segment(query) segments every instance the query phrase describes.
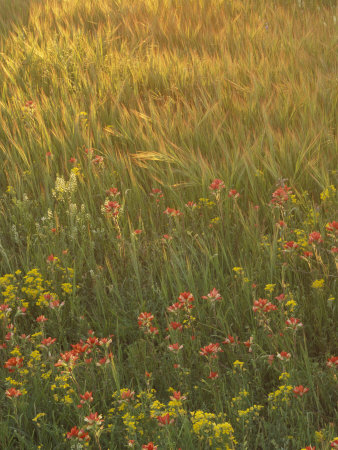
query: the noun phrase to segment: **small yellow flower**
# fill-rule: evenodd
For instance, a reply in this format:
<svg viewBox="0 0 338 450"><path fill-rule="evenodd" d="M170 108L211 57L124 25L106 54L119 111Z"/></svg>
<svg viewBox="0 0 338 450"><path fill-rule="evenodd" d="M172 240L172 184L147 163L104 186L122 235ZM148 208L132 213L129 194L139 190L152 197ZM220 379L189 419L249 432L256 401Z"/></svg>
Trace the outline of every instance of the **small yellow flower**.
<svg viewBox="0 0 338 450"><path fill-rule="evenodd" d="M51 376L52 372L51 370L45 373L42 373L41 376L42 379L47 379Z"/></svg>
<svg viewBox="0 0 338 450"><path fill-rule="evenodd" d="M291 375L287 372L283 372L279 377L279 380L286 381L290 376Z"/></svg>
<svg viewBox="0 0 338 450"><path fill-rule="evenodd" d="M61 287L63 291L67 294L71 294L73 290L73 286L69 283L64 283L60 285L62 286Z"/></svg>
<svg viewBox="0 0 338 450"><path fill-rule="evenodd" d="M270 293L272 293L276 285L277 284L267 284L264 289L266 289L264 290Z"/></svg>
<svg viewBox="0 0 338 450"><path fill-rule="evenodd" d="M315 280L312 284L312 288L319 289L323 287L324 283L324 279L319 279L321 280Z"/></svg>
<svg viewBox="0 0 338 450"><path fill-rule="evenodd" d="M290 313L291 311L292 313L297 305L297 303L292 299L288 301L285 306L289 309Z"/></svg>
<svg viewBox="0 0 338 450"><path fill-rule="evenodd" d="M315 438L317 442L323 442L324 438L324 435L322 431L316 431L315 434Z"/></svg>
<svg viewBox="0 0 338 450"><path fill-rule="evenodd" d="M73 401L72 398L68 395L66 395L62 400L62 402L66 404L70 404L74 402Z"/></svg>
<svg viewBox="0 0 338 450"><path fill-rule="evenodd" d="M36 333L35 333L31 335L31 338L34 338L39 336L43 334L42 333L41 331Z"/></svg>
<svg viewBox="0 0 338 450"><path fill-rule="evenodd" d="M19 348L16 347L9 353L15 356L22 356L21 352L20 352Z"/></svg>
<svg viewBox="0 0 338 450"><path fill-rule="evenodd" d="M239 369L242 369L244 365L244 362L242 362L238 360L236 360L233 364L233 365L236 370L237 366Z"/></svg>
<svg viewBox="0 0 338 450"><path fill-rule="evenodd" d="M32 420L33 422L37 422L38 420L46 415L46 413L38 413Z"/></svg>
<svg viewBox="0 0 338 450"><path fill-rule="evenodd" d="M323 202L329 199L335 195L336 189L334 185L331 185L324 189L320 195L320 197Z"/></svg>

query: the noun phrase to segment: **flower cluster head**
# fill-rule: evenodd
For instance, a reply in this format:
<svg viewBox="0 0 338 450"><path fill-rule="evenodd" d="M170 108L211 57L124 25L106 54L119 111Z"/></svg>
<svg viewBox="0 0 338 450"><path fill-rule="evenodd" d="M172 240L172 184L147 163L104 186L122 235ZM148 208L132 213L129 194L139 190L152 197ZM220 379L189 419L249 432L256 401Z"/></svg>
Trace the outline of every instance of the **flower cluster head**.
<svg viewBox="0 0 338 450"><path fill-rule="evenodd" d="M281 187L280 187L273 192L272 197L270 203L275 206L282 206L288 201L289 197L292 193L292 192L291 188L286 185L285 185Z"/></svg>
<svg viewBox="0 0 338 450"><path fill-rule="evenodd" d="M246 341L242 343L247 347L247 348L250 353L252 352L253 338L253 336L249 336L251 337Z"/></svg>
<svg viewBox="0 0 338 450"><path fill-rule="evenodd" d="M179 322L172 321L171 323L170 321L169 327L170 329L175 330L182 331L183 329L183 325Z"/></svg>
<svg viewBox="0 0 338 450"><path fill-rule="evenodd" d="M164 234L161 240L162 243L166 243L171 241L173 239L172 236L168 235L169 234Z"/></svg>
<svg viewBox="0 0 338 450"><path fill-rule="evenodd" d="M152 322L154 318L154 316L150 313L146 312L139 314L138 321L138 325L140 329L143 329L146 334L149 334L154 335L159 333L159 331L156 327L152 326Z"/></svg>
<svg viewBox="0 0 338 450"><path fill-rule="evenodd" d="M9 370L9 372L14 372L14 369L22 367L23 363L23 358L16 356L17 357L12 357L5 362L4 367L5 368Z"/></svg>
<svg viewBox="0 0 338 450"><path fill-rule="evenodd" d="M300 319L299 319L292 317L285 321L285 323L287 326L287 328L292 328L290 329L297 330L299 328L303 327L302 321L301 323Z"/></svg>
<svg viewBox="0 0 338 450"><path fill-rule="evenodd" d="M158 446L156 446L152 443L154 442L150 442L147 444L142 445L142 449L145 450L157 450L158 448Z"/></svg>
<svg viewBox="0 0 338 450"><path fill-rule="evenodd" d="M219 192L226 187L223 181L219 179L214 179L210 185L209 186L209 190L210 190L215 194Z"/></svg>
<svg viewBox="0 0 338 450"><path fill-rule="evenodd" d="M338 223L337 221L333 221L333 222L327 224L326 226L326 230L330 232L333 232L337 234L338 232Z"/></svg>
<svg viewBox="0 0 338 450"><path fill-rule="evenodd" d="M273 304L266 299L259 298L259 300L254 301L254 305L252 308L254 312L268 312L277 310L277 306Z"/></svg>
<svg viewBox="0 0 338 450"><path fill-rule="evenodd" d="M103 165L104 158L102 156L98 155L96 155L92 160L91 162L94 164L101 165Z"/></svg>
<svg viewBox="0 0 338 450"><path fill-rule="evenodd" d="M157 204L158 203L159 203L161 198L163 198L163 194L161 190L157 188L153 188L150 194L149 195L155 198Z"/></svg>
<svg viewBox="0 0 338 450"><path fill-rule="evenodd" d="M85 392L85 394L80 394L80 399L81 397L80 404L85 404L87 402L92 402L93 400L92 392L87 392L89 391Z"/></svg>
<svg viewBox="0 0 338 450"><path fill-rule="evenodd" d="M192 201L188 201L185 205L186 207L192 209L192 210L196 208L197 206L197 204L196 203Z"/></svg>
<svg viewBox="0 0 338 450"><path fill-rule="evenodd" d="M148 328L151 324L151 323L154 318L154 317L151 313L145 312L143 313L141 313L138 318L138 326L141 328Z"/></svg>
<svg viewBox="0 0 338 450"><path fill-rule="evenodd" d="M338 449L338 437L337 437L333 439L330 443L331 448Z"/></svg>
<svg viewBox="0 0 338 450"><path fill-rule="evenodd" d="M180 343L172 343L174 344L170 344L168 347L169 350L175 353L177 353L185 346L178 344Z"/></svg>
<svg viewBox="0 0 338 450"><path fill-rule="evenodd" d="M121 401L129 401L134 399L135 392L130 390L131 389L121 389L120 391L120 395Z"/></svg>
<svg viewBox="0 0 338 450"><path fill-rule="evenodd" d="M106 191L106 193L109 197L110 196L114 197L120 195L120 191L115 187L111 187L110 189Z"/></svg>
<svg viewBox="0 0 338 450"><path fill-rule="evenodd" d="M53 338L49 337L44 339L41 341L41 346L43 346L48 347L56 342L56 338Z"/></svg>
<svg viewBox="0 0 338 450"><path fill-rule="evenodd" d="M167 207L165 211L163 213L171 217L175 217L183 215L183 213L178 210L176 210L173 208L171 208Z"/></svg>
<svg viewBox="0 0 338 450"><path fill-rule="evenodd" d="M277 357L282 361L288 361L291 357L291 353L285 352L287 351L283 351L279 353L277 353Z"/></svg>
<svg viewBox="0 0 338 450"><path fill-rule="evenodd" d="M227 338L225 338L225 340L221 343L228 344L232 344L230 345L239 344L240 342L238 338L237 336L236 339L231 335L229 334Z"/></svg>
<svg viewBox="0 0 338 450"><path fill-rule="evenodd" d="M240 197L240 195L235 189L231 189L228 194L228 197L236 199Z"/></svg>
<svg viewBox="0 0 338 450"><path fill-rule="evenodd" d="M41 323L48 321L48 317L47 319L44 315L41 315L36 318L36 322Z"/></svg>
<svg viewBox="0 0 338 450"><path fill-rule="evenodd" d="M214 380L218 378L219 376L218 372L210 371L208 378L212 380Z"/></svg>
<svg viewBox="0 0 338 450"><path fill-rule="evenodd" d="M176 313L180 310L183 310L188 311L194 307L192 303L194 302L194 298L191 292L184 292L180 294L178 298L179 301L173 304L167 308L168 312Z"/></svg>
<svg viewBox="0 0 338 450"><path fill-rule="evenodd" d="M187 397L184 395L182 395L180 391L177 391L173 390L172 393L174 395L170 396L170 400L173 401L182 401L186 400Z"/></svg>
<svg viewBox="0 0 338 450"><path fill-rule="evenodd" d="M57 363L54 364L55 367L67 367L70 371L75 365L75 364L79 357L76 351L72 350L73 351L68 351L64 353L60 353L61 358L59 359Z"/></svg>
<svg viewBox="0 0 338 450"><path fill-rule="evenodd" d="M30 100L28 101L26 101L24 106L27 108L34 109L36 107L36 103L35 105L34 101Z"/></svg>
<svg viewBox="0 0 338 450"><path fill-rule="evenodd" d="M203 356L214 358L217 358L217 354L218 352L222 352L224 351L220 348L220 344L218 343L210 343L210 344L206 346L201 348L199 353Z"/></svg>
<svg viewBox="0 0 338 450"><path fill-rule="evenodd" d="M88 429L95 426L100 426L104 421L103 417L96 412L94 413L90 413L88 417L87 415L84 420L88 423L87 428L88 426Z"/></svg>
<svg viewBox="0 0 338 450"><path fill-rule="evenodd" d="M283 246L285 250L290 250L298 248L299 246L296 242L292 241L287 241L289 242L286 242Z"/></svg>
<svg viewBox="0 0 338 450"><path fill-rule="evenodd" d="M82 429L79 430L77 426L74 426L71 430L71 431L67 433L67 439L74 439L72 438L78 439L84 441L89 441L90 439L90 438L89 434Z"/></svg>
<svg viewBox="0 0 338 450"><path fill-rule="evenodd" d="M22 393L19 389L18 391L17 389L13 387L5 391L7 392L5 393L7 398L17 398L22 395Z"/></svg>
<svg viewBox="0 0 338 450"><path fill-rule="evenodd" d="M276 225L277 227L282 228L287 228L287 223L285 221L281 220L277 222Z"/></svg>
<svg viewBox="0 0 338 450"><path fill-rule="evenodd" d="M202 296L202 299L206 299L213 303L222 299L221 295L220 295L218 290L215 288L213 288L210 292L210 293L205 296Z"/></svg>
<svg viewBox="0 0 338 450"><path fill-rule="evenodd" d="M283 293L279 295L274 298L280 302L284 301L286 299L286 295Z"/></svg>
<svg viewBox="0 0 338 450"><path fill-rule="evenodd" d="M338 358L337 356L333 356L330 358L328 358L326 365L330 368L338 368Z"/></svg>
<svg viewBox="0 0 338 450"><path fill-rule="evenodd" d="M316 231L309 233L309 244L317 242L318 243L322 243L323 241L322 237L320 233Z"/></svg>
<svg viewBox="0 0 338 450"><path fill-rule="evenodd" d="M52 254L50 254L47 258L47 263L52 263L57 261L58 259L57 257Z"/></svg>
<svg viewBox="0 0 338 450"><path fill-rule="evenodd" d="M169 413L166 414L157 416L157 420L159 425L162 426L168 425L174 423L174 419L171 418Z"/></svg>
<svg viewBox="0 0 338 450"><path fill-rule="evenodd" d="M52 309L62 308L60 307L64 306L65 302L64 301L60 303L60 300L56 299L54 300L53 300L49 303L49 307ZM46 298L47 295L50 295L48 294L44 295L44 297L47 301L48 300L51 298Z"/></svg>
<svg viewBox="0 0 338 450"><path fill-rule="evenodd" d="M294 386L293 392L295 397L300 397L302 396L309 391L309 388L305 387L302 386L304 385L300 385L295 387Z"/></svg>
<svg viewBox="0 0 338 450"><path fill-rule="evenodd" d="M104 205L105 211L107 214L113 217L117 217L119 213L121 206L117 201L107 201Z"/></svg>

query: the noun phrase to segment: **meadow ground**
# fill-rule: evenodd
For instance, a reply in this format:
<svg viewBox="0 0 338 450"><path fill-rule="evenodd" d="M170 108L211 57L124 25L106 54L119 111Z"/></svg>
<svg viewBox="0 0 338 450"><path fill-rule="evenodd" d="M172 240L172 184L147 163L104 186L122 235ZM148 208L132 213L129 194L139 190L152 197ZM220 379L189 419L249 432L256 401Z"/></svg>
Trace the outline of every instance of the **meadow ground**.
<svg viewBox="0 0 338 450"><path fill-rule="evenodd" d="M337 242L337 45L335 1L312 0L0 0L0 447L6 449L179 449L338 449L337 429Z"/></svg>

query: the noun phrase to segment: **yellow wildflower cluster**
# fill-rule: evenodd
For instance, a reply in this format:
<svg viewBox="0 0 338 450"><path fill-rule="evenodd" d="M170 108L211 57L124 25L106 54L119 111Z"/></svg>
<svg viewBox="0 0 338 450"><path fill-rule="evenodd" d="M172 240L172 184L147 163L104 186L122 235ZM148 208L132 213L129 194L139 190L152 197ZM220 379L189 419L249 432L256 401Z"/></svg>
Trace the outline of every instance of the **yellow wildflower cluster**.
<svg viewBox="0 0 338 450"><path fill-rule="evenodd" d="M62 374L64 375L57 375L55 378L55 383L52 384L50 388L52 392L56 390L60 393L55 393L54 392L53 397L56 402L60 402L66 404L72 404L73 402L71 395L75 393L68 381L71 377L71 374L67 373ZM62 390L64 391L66 392L62 392Z"/></svg>
<svg viewBox="0 0 338 450"><path fill-rule="evenodd" d="M0 303L6 304L9 308L0 311L0 319L14 311L14 312L19 308L24 308L26 309L35 305L41 308L48 306L51 299L58 299L58 293L51 291L52 282L45 279L41 273L37 268L32 268L23 277L20 270L16 271L15 274L6 274L0 277ZM60 272L62 281L64 281L60 286L63 294L70 295L73 291L73 285L71 282L74 276L74 270L69 267L63 268L55 256L53 268Z"/></svg>
<svg viewBox="0 0 338 450"><path fill-rule="evenodd" d="M329 199L335 196L336 190L335 186L333 185L331 185L324 189L320 195L321 200L324 202Z"/></svg>
<svg viewBox="0 0 338 450"><path fill-rule="evenodd" d="M249 278L245 277L244 269L241 267L233 267L233 269L232 269L235 273L235 278L241 278L243 282L248 283L250 281Z"/></svg>
<svg viewBox="0 0 338 450"><path fill-rule="evenodd" d="M201 208L205 207L210 208L214 206L215 206L215 202L214 202L207 198L200 198L198 201L197 207L201 209Z"/></svg>
<svg viewBox="0 0 338 450"><path fill-rule="evenodd" d="M233 435L234 431L232 425L228 422L216 422L219 420L223 420L224 416L221 414L217 417L212 413L208 413L201 410L198 410L191 412L191 419L193 431L198 437L201 440L205 440L209 446L215 448L216 445L223 445L222 448L227 449L232 448L228 446L231 445L236 443L235 439Z"/></svg>
<svg viewBox="0 0 338 450"><path fill-rule="evenodd" d="M284 381L288 380L290 378L290 374L287 372L282 372L280 376L279 375L279 380Z"/></svg>
<svg viewBox="0 0 338 450"><path fill-rule="evenodd" d="M244 275L244 269L241 267L233 267L233 269L232 269L236 274L240 275Z"/></svg>
<svg viewBox="0 0 338 450"><path fill-rule="evenodd" d="M244 369L244 362L242 362L238 360L234 361L233 365L234 369L233 372L235 373L237 368L240 371L244 371L247 369Z"/></svg>
<svg viewBox="0 0 338 450"><path fill-rule="evenodd" d="M319 212L310 207L307 213L307 217L304 221L304 225L313 226L317 223L319 218L320 214Z"/></svg>
<svg viewBox="0 0 338 450"><path fill-rule="evenodd" d="M40 426L39 420L46 416L46 413L39 413L32 419L33 423L34 421L39 428Z"/></svg>
<svg viewBox="0 0 338 450"><path fill-rule="evenodd" d="M315 280L312 284L312 288L317 289L319 289L323 287L324 285L324 279L319 279L321 280Z"/></svg>
<svg viewBox="0 0 338 450"><path fill-rule="evenodd" d="M137 431L137 419L132 415L128 412L122 416L122 419L126 429L127 434L126 438L129 439L135 435ZM139 428L139 431L141 435L143 434L143 430Z"/></svg>
<svg viewBox="0 0 338 450"><path fill-rule="evenodd" d="M294 232L296 234L297 238L296 242L298 246L302 247L303 249L308 247L308 236L306 232L302 229L295 229Z"/></svg>
<svg viewBox="0 0 338 450"><path fill-rule="evenodd" d="M274 291L276 284L267 284L264 289L266 292L271 293Z"/></svg>
<svg viewBox="0 0 338 450"><path fill-rule="evenodd" d="M7 186L7 188L6 192L9 194L15 194L15 188L14 190L13 186L9 186L11 185Z"/></svg>
<svg viewBox="0 0 338 450"><path fill-rule="evenodd" d="M16 347L9 353L12 355L16 357L22 357L22 354L19 348L17 347Z"/></svg>
<svg viewBox="0 0 338 450"><path fill-rule="evenodd" d="M68 283L62 283L61 286L62 289L65 294L71 294L73 290L73 288L72 284Z"/></svg>
<svg viewBox="0 0 338 450"><path fill-rule="evenodd" d="M248 417L254 418L259 416L259 411L265 407L262 405L254 405L244 410L238 410L238 414L239 418L244 418L246 419L246 423L248 423Z"/></svg>
<svg viewBox="0 0 338 450"><path fill-rule="evenodd" d="M5 381L11 386L23 386L24 383L16 380L10 377L6 377Z"/></svg>
<svg viewBox="0 0 338 450"><path fill-rule="evenodd" d="M287 308L288 312L294 312L295 309L297 305L297 302L292 298L286 302L285 307Z"/></svg>
<svg viewBox="0 0 338 450"><path fill-rule="evenodd" d="M291 194L290 197L293 204L296 204L301 202L297 199L297 198L295 194Z"/></svg>
<svg viewBox="0 0 338 450"><path fill-rule="evenodd" d="M231 406L233 407L235 403L238 403L242 401L247 397L249 396L249 392L245 390L241 390L238 395L237 397L233 397L232 400Z"/></svg>
<svg viewBox="0 0 338 450"><path fill-rule="evenodd" d="M273 392L268 394L268 400L271 404L272 410L276 410L277 408L282 406L284 404L289 405L290 401L290 395L292 391L293 387L290 385L280 385L277 390Z"/></svg>
<svg viewBox="0 0 338 450"><path fill-rule="evenodd" d="M41 359L41 353L37 350L31 351L30 358L27 363L27 367L32 368L35 362L39 362Z"/></svg>
<svg viewBox="0 0 338 450"><path fill-rule="evenodd" d="M151 417L158 417L156 416L160 413L164 412L165 408L165 404L162 403L157 400L155 400L151 405L150 413Z"/></svg>

